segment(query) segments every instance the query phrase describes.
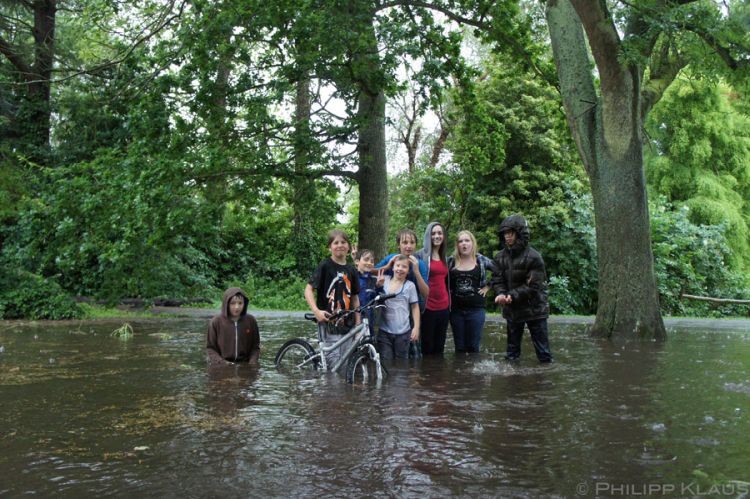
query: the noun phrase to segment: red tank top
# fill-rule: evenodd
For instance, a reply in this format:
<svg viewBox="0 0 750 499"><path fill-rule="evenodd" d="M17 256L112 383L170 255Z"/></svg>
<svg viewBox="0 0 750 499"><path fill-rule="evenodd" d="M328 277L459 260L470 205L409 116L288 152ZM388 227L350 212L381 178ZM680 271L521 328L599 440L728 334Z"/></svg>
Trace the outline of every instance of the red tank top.
<svg viewBox="0 0 750 499"><path fill-rule="evenodd" d="M448 271L447 266L440 260L432 259L430 265L428 279L429 289L429 293L426 305L426 309L433 310L444 310L449 308L449 295L446 283L446 278Z"/></svg>

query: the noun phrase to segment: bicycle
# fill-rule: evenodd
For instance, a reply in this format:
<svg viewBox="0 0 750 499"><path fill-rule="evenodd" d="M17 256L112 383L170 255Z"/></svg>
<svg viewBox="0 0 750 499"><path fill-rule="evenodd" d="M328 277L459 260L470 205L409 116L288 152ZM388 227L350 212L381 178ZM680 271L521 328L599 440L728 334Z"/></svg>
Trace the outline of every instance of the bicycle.
<svg viewBox="0 0 750 499"><path fill-rule="evenodd" d="M369 320L367 311L383 307L386 300L396 296L395 294L377 295L367 304L353 310L340 312L329 318L329 323L343 322L349 315L359 312L362 318L361 323L354 327L340 339L330 346L323 345L322 338L318 337L319 350L315 350L309 341L301 338L291 339L284 343L276 354L275 363L277 369L281 371L305 371L328 370L327 353L333 351L353 337L355 338L351 345L329 369L336 372L347 362L346 379L348 383L362 382L366 383L373 379L378 381L384 378L387 372L381 361L374 342L374 336L370 333ZM306 320L318 323L313 313L304 314Z"/></svg>

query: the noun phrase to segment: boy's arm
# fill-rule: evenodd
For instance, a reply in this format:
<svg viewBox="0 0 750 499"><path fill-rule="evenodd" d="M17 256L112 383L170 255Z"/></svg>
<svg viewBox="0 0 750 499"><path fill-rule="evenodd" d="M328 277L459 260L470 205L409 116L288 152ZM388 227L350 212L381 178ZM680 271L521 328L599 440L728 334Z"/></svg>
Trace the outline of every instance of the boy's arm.
<svg viewBox="0 0 750 499"><path fill-rule="evenodd" d="M305 288L304 296L308 305L315 316L318 322L326 322L329 314L325 311L321 311L317 306L313 289L312 285L308 283Z"/></svg>
<svg viewBox="0 0 750 499"><path fill-rule="evenodd" d="M208 327L206 351L209 363L214 364L223 364L228 362L218 353L218 337L217 332L214 326L214 321L211 320Z"/></svg>
<svg viewBox="0 0 750 499"><path fill-rule="evenodd" d="M381 269L390 270L392 267L393 258L397 255L393 254L395 255L389 255L375 265L375 269L377 270Z"/></svg>
<svg viewBox="0 0 750 499"><path fill-rule="evenodd" d="M353 294L351 302L352 305L352 309L356 309L360 306L358 294ZM361 323L361 314L357 311L355 314L355 325L357 325Z"/></svg>
<svg viewBox="0 0 750 499"><path fill-rule="evenodd" d="M500 253L493 260L495 265L492 271L492 277L490 281L490 285L494 291L496 295L502 295L506 294L507 290L504 275L504 270L500 261Z"/></svg>
<svg viewBox="0 0 750 499"><path fill-rule="evenodd" d="M422 297L427 298L429 293L428 276L426 265L423 261L418 259L412 255L409 258L413 268L417 286L419 293Z"/></svg>
<svg viewBox="0 0 750 499"><path fill-rule="evenodd" d="M252 333L253 337L252 342L254 346L249 356L248 363L249 364L257 365L259 363L260 351L260 341L259 328L257 322L253 316L252 319L252 325L253 329Z"/></svg>
<svg viewBox="0 0 750 499"><path fill-rule="evenodd" d="M411 341L415 341L419 340L420 336L420 311L418 302L411 304L411 311L413 322L413 327L410 338Z"/></svg>

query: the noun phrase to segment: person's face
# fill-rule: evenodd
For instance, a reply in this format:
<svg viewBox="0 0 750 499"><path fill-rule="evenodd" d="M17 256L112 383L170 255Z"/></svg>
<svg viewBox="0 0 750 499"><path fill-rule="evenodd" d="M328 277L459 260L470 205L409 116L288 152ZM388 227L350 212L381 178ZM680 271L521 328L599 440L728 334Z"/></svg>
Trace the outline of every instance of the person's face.
<svg viewBox="0 0 750 499"><path fill-rule="evenodd" d="M240 295L235 295L230 299L229 306L229 313L232 318L238 318L242 312L244 305L244 298Z"/></svg>
<svg viewBox="0 0 750 499"><path fill-rule="evenodd" d="M349 244L344 238L340 236L336 236L329 246L332 256L345 259L349 251Z"/></svg>
<svg viewBox="0 0 750 499"><path fill-rule="evenodd" d="M473 248L473 243L468 235L463 234L459 236L457 243L459 254L463 256L470 256L472 252Z"/></svg>
<svg viewBox="0 0 750 499"><path fill-rule="evenodd" d="M401 254L408 256L412 255L415 249L416 245L416 239L412 236L406 235L401 238L398 246Z"/></svg>
<svg viewBox="0 0 750 499"><path fill-rule="evenodd" d="M374 258L370 253L365 256L360 258L357 265L358 270L363 273L372 272L374 265Z"/></svg>
<svg viewBox="0 0 750 499"><path fill-rule="evenodd" d="M442 226L436 225L432 228L431 235L432 247L439 247L442 243L444 239L444 234Z"/></svg>
<svg viewBox="0 0 750 499"><path fill-rule="evenodd" d="M394 275L400 279L405 279L408 273L409 269L409 260L399 260L394 263L393 267L393 271Z"/></svg>
<svg viewBox="0 0 750 499"><path fill-rule="evenodd" d="M517 239L517 235L515 231L513 230L506 230L503 235L506 246L510 247L514 245Z"/></svg>

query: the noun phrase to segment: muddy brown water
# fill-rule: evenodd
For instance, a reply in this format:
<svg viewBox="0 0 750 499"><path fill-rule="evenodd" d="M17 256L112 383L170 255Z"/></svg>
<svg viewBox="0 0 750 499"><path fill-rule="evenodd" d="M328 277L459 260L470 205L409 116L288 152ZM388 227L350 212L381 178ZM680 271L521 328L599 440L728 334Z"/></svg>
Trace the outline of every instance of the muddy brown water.
<svg viewBox="0 0 750 499"><path fill-rule="evenodd" d="M750 326L744 321L669 324L669 342L620 345L588 338L586 320L551 320L551 344L557 361L548 367L537 363L527 334L520 363L503 361L504 337L497 317L487 322L480 355L430 358L391 367L389 377L379 386L351 387L336 373L292 378L277 372L272 365L275 351L288 337L313 335L311 327L296 314L258 314L264 348L260 368L207 369L203 353L206 319L202 317L131 320L135 335L126 341L111 334L124 320L54 323L0 322L0 496L249 497L395 497L682 496L747 497L750 490L750 424Z"/></svg>

